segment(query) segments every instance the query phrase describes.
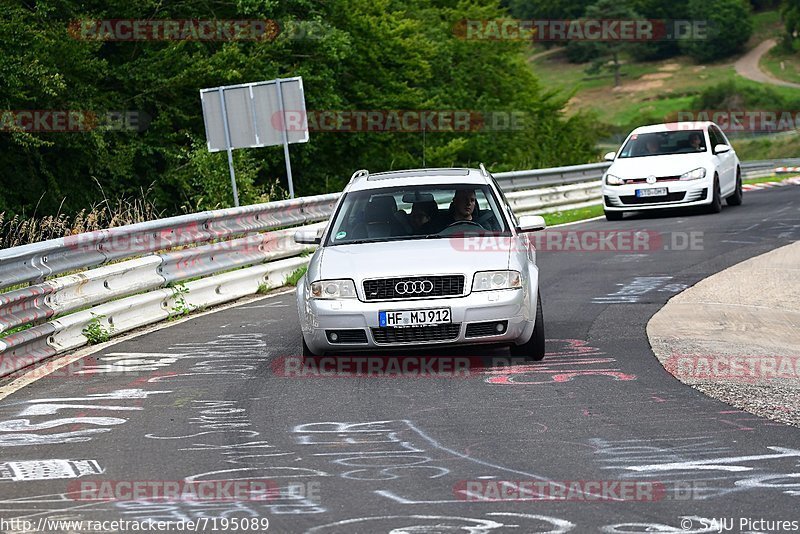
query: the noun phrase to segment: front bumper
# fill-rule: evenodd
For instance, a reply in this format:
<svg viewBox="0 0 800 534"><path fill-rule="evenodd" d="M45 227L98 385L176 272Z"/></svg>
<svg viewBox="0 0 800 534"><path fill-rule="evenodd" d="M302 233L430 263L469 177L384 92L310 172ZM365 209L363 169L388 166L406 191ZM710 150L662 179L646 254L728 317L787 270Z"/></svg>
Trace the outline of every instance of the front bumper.
<svg viewBox="0 0 800 534"><path fill-rule="evenodd" d="M533 330L536 305L535 294L531 300L527 288L474 292L462 297L401 301L362 302L356 299L327 300L323 299L306 299L298 294L298 304L303 307L300 316L304 339L311 351L318 354L326 352L374 350L428 346L488 344L509 344L527 341ZM452 325L446 339L379 342L373 329L379 329L378 318L380 311L428 309L431 308L450 308ZM492 332L487 335L467 336L467 328L471 323L506 322L505 330L501 333ZM330 342L328 335L332 330L361 330L366 334L359 343L345 340L335 343ZM387 336L377 335L385 341ZM405 327L413 329L422 327Z"/></svg>
<svg viewBox="0 0 800 534"><path fill-rule="evenodd" d="M698 180L686 181L667 181L654 184L632 184L613 186L603 184L602 189L604 210L609 211L633 211L659 209L674 207L684 207L704 205L710 204L712 200L713 180L708 178ZM667 188L667 196L651 197L636 197L636 189L652 189L655 188Z"/></svg>

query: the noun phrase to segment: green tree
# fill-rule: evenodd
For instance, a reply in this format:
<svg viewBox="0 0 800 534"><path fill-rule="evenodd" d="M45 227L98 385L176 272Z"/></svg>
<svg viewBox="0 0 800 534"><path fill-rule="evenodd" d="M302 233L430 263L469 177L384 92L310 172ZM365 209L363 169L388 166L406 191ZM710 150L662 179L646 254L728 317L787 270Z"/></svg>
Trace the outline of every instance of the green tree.
<svg viewBox="0 0 800 534"><path fill-rule="evenodd" d="M96 129L79 133L3 131L0 136L0 210L43 213L75 212L106 196L135 195L152 185L155 204L167 214L226 206L232 203L225 154L207 152L199 94L201 88L293 76L303 76L307 110L463 110L522 114L526 118L510 131L432 132L311 132L310 142L290 146L297 195L340 190L354 169L365 167L374 171L426 165L476 165L481 161L497 170L586 162L594 158L595 131L586 116L564 117L565 99L543 90L527 64L525 42L464 40L453 31L461 19L492 20L509 16L495 0L343 0L331 3L312 0L243 0L210 4L204 0L44 0L9 8L0 22L0 110L86 110L101 115L117 109L149 117L137 130ZM275 19L283 30L275 39L256 41L121 41L78 39L69 30L72 21L100 19ZM280 198L286 186L283 152L278 146L233 152L242 201L248 203Z"/></svg>
<svg viewBox="0 0 800 534"><path fill-rule="evenodd" d="M544 19L567 20L578 18L584 14L586 8L591 4L591 0L509 0L507 4L510 12L514 17L522 19Z"/></svg>
<svg viewBox="0 0 800 534"><path fill-rule="evenodd" d="M604 41L584 41L572 43L568 46L582 49L588 58L593 59L592 63L587 69L588 74L595 74L607 69L613 73L615 87L620 84L622 55L629 53L636 43L632 41L618 40ZM591 20L634 20L642 18L626 0L599 0L586 9L585 18Z"/></svg>
<svg viewBox="0 0 800 534"><path fill-rule="evenodd" d="M781 17L784 23L785 29L783 36L782 43L785 49L790 52L794 52L794 44L800 30L800 0L783 0L781 6Z"/></svg>
<svg viewBox="0 0 800 534"><path fill-rule="evenodd" d="M682 50L698 62L709 62L728 57L741 51L752 33L753 27L750 4L744 0L689 0L686 19L707 21L708 25L707 38L687 40L680 42Z"/></svg>
<svg viewBox="0 0 800 534"><path fill-rule="evenodd" d="M653 21L659 32L675 31L675 21L685 20L689 0L677 0L665 2L664 0L631 0L631 6L633 10L644 18ZM680 54L681 50L679 45L680 41L672 36L663 35L659 34L657 38L651 41L639 42L632 46L630 51L634 59L642 61L657 60L676 56Z"/></svg>

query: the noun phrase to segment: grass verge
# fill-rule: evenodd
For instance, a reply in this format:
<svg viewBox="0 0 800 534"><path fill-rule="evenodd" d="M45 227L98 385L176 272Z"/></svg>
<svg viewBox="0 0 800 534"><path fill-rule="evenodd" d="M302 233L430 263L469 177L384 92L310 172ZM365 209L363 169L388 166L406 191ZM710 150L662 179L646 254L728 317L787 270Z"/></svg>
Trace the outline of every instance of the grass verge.
<svg viewBox="0 0 800 534"><path fill-rule="evenodd" d="M298 281L304 276L307 271L307 266L302 266L291 273L286 279L286 285L296 286Z"/></svg>
<svg viewBox="0 0 800 534"><path fill-rule="evenodd" d="M797 177L793 175L792 176L784 175L778 176L773 174L772 176L749 179L746 179L741 182L744 184L758 184L768 182L779 182L783 181L787 179Z"/></svg>
<svg viewBox="0 0 800 534"><path fill-rule="evenodd" d="M784 158L795 158L800 156L800 134L790 134L792 135L770 136L765 136L761 138L749 139L731 140L733 146L740 160L745 161Z"/></svg>
<svg viewBox="0 0 800 534"><path fill-rule="evenodd" d="M603 206L601 205L590 206L590 207L551 213L542 215L546 222L548 227L551 226L593 218L603 215Z"/></svg>

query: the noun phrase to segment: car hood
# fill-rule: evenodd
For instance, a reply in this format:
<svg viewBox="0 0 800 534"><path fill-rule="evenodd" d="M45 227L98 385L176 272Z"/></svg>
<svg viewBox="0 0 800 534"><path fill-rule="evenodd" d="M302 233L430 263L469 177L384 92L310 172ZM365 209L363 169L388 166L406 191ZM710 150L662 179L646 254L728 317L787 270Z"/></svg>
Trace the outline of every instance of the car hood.
<svg viewBox="0 0 800 534"><path fill-rule="evenodd" d="M508 269L510 252L514 237L490 237L425 239L329 246L324 248L315 269L314 279L334 279L343 278L354 279L357 283L364 279L385 277L448 274L465 274L468 281L476 271Z"/></svg>
<svg viewBox="0 0 800 534"><path fill-rule="evenodd" d="M616 159L607 172L621 178L642 178L652 175L660 177L667 176L678 176L684 173L700 167L707 167L709 160L709 153L687 153L681 154L628 158Z"/></svg>

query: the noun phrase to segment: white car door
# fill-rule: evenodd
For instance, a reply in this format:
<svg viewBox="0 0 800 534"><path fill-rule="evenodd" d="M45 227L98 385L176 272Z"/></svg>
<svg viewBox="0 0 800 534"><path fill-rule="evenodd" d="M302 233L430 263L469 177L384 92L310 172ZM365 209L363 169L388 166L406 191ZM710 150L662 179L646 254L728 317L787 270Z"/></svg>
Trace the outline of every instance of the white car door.
<svg viewBox="0 0 800 534"><path fill-rule="evenodd" d="M729 195L734 191L736 183L736 177L735 154L732 149L726 152L714 154L717 161L717 165L720 181L720 188L721 194L724 198ZM718 128L713 125L709 127L709 133L712 145L712 150L718 144L725 144L730 146L729 142Z"/></svg>

